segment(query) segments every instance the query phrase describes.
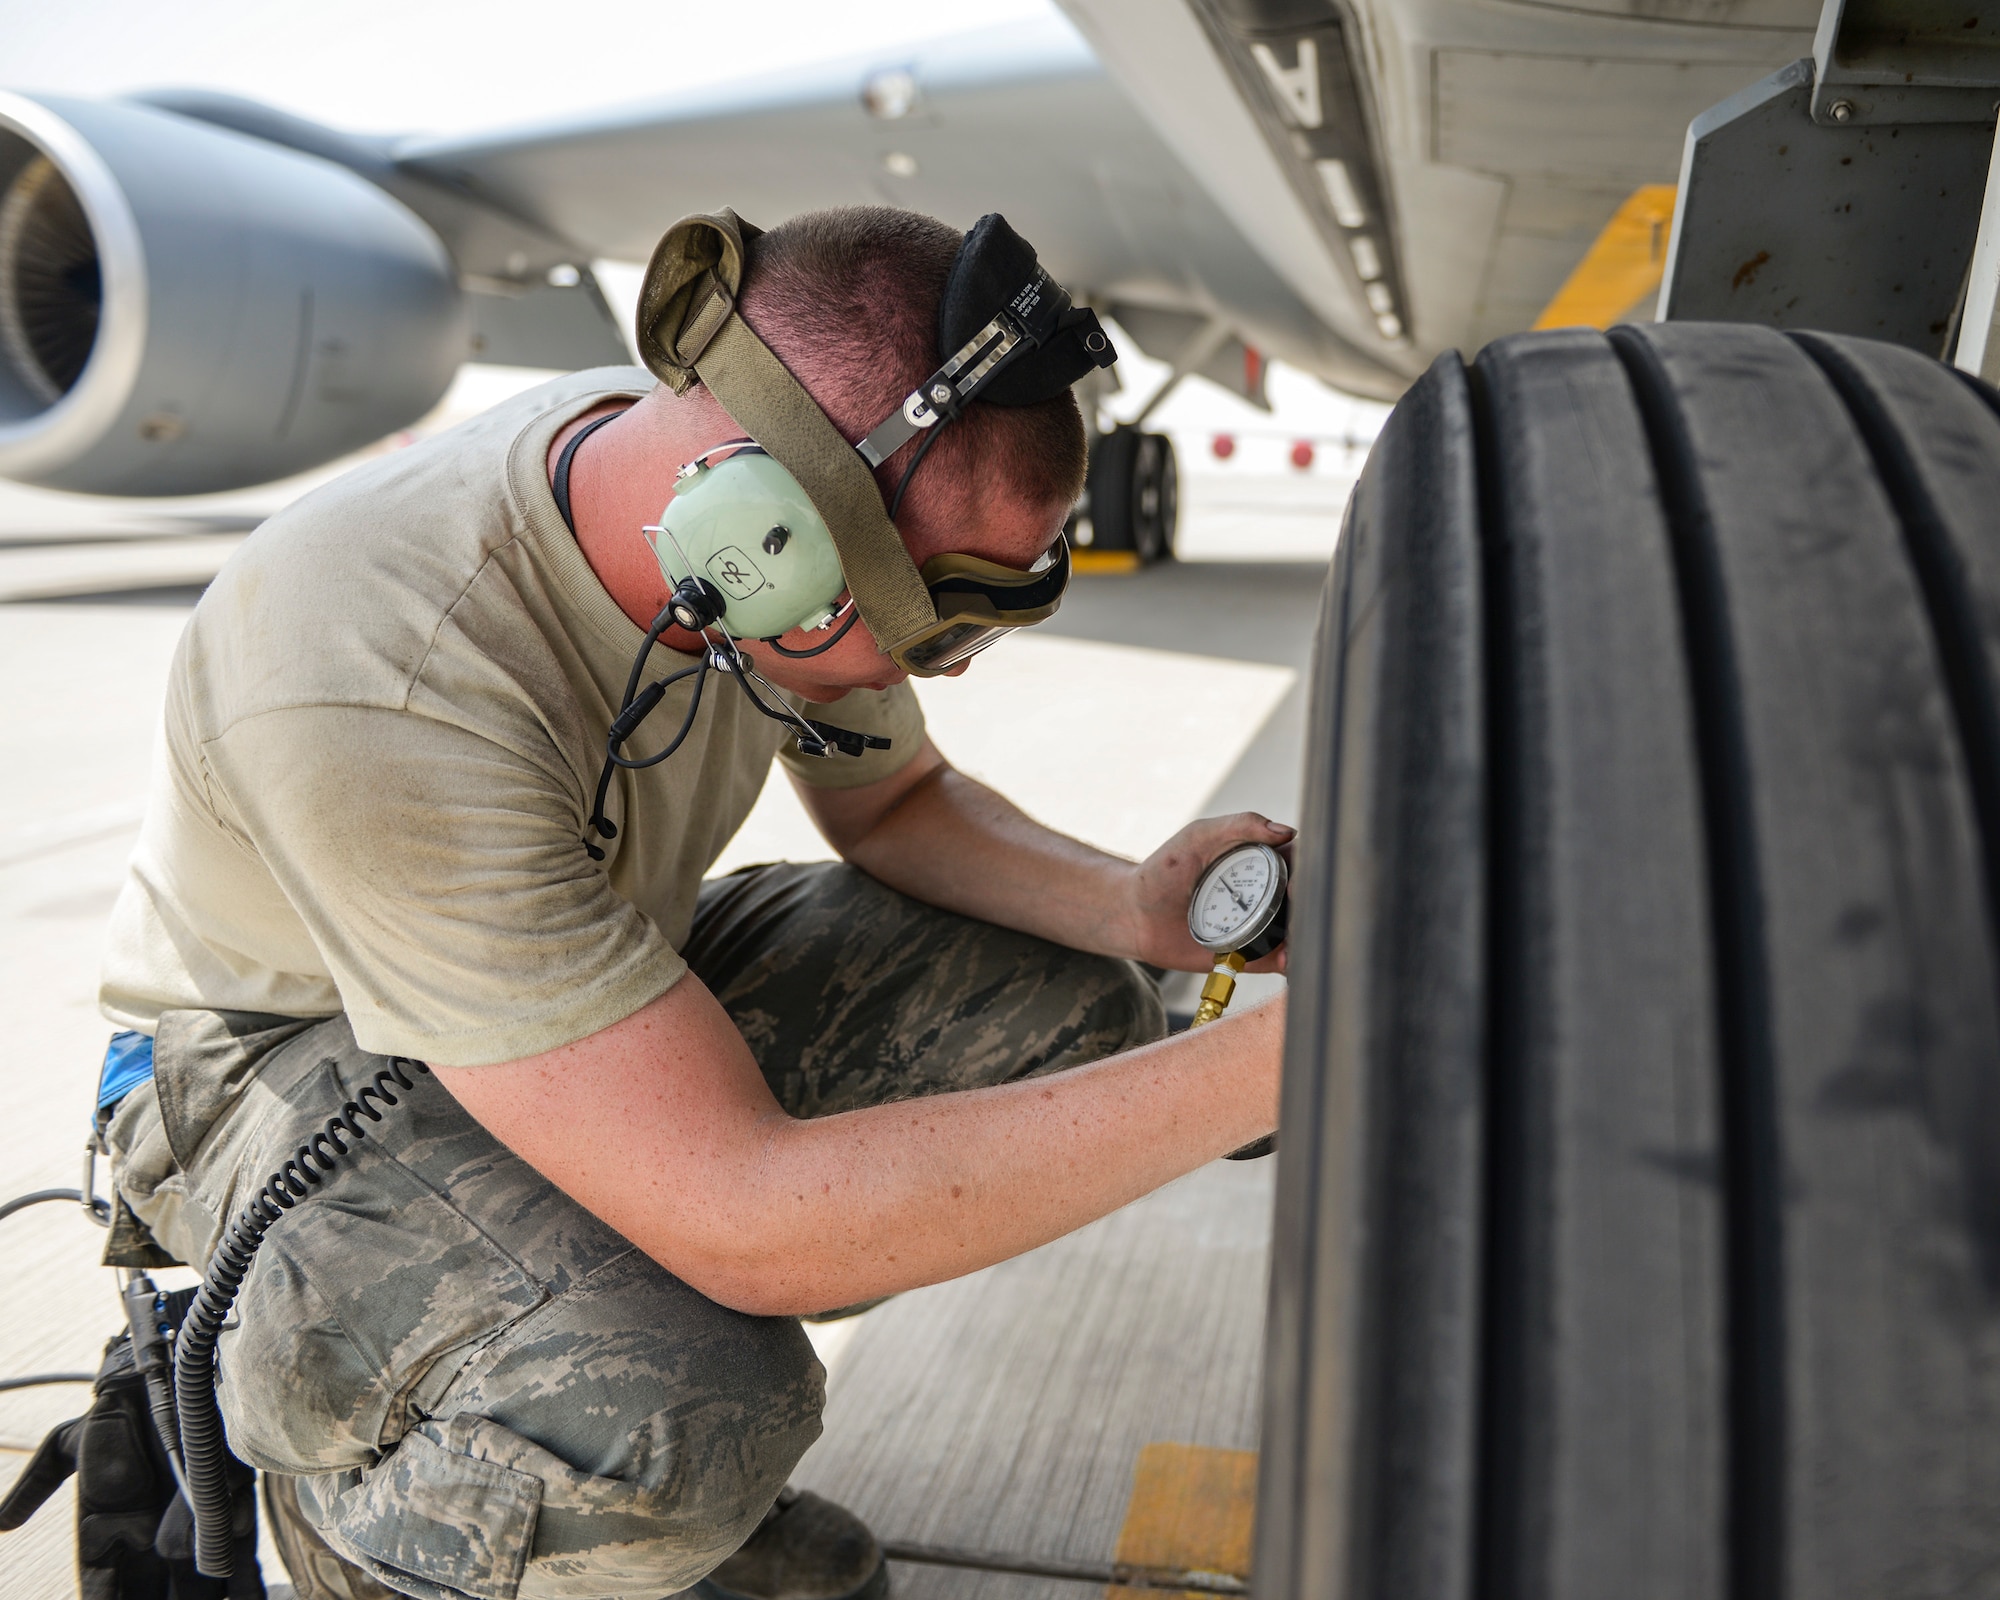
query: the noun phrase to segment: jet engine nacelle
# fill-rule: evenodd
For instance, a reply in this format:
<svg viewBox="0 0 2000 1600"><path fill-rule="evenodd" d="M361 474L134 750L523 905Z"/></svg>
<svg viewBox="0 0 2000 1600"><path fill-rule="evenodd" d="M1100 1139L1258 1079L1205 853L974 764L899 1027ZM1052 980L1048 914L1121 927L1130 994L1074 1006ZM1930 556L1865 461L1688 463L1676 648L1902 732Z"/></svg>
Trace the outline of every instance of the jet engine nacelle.
<svg viewBox="0 0 2000 1600"><path fill-rule="evenodd" d="M465 312L452 263L437 236L401 203L341 166L143 106L0 93L0 476L59 488L124 496L187 494L265 482L326 462L417 419L441 397L468 350Z"/></svg>

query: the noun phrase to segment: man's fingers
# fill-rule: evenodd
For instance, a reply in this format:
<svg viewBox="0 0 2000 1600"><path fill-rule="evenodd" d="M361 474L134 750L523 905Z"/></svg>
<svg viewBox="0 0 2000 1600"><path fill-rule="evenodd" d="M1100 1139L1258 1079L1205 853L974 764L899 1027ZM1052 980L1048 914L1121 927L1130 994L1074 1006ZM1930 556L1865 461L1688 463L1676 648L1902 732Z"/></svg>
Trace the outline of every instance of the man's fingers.
<svg viewBox="0 0 2000 1600"><path fill-rule="evenodd" d="M1286 844L1296 837L1297 829L1254 812L1245 812L1225 816L1203 819L1192 826L1191 831L1198 830L1205 840L1214 840L1217 854L1232 844L1244 842L1261 842L1276 845Z"/></svg>

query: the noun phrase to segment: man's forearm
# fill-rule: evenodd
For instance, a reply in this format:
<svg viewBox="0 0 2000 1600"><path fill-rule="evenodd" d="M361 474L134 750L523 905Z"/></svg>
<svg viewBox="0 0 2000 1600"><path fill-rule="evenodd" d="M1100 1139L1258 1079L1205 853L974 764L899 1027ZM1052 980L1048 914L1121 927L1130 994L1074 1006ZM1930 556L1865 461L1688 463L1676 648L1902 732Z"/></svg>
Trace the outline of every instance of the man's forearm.
<svg viewBox="0 0 2000 1600"><path fill-rule="evenodd" d="M942 763L915 785L867 833L843 850L847 859L884 883L926 903L1078 948L1105 954L1137 955L1129 920L1129 884L1133 864L1043 826L991 788Z"/></svg>
<svg viewBox="0 0 2000 1600"><path fill-rule="evenodd" d="M765 1314L807 1314L960 1276L1049 1242L1266 1133L1275 1125L1284 1004L1279 1000L1203 1029L1042 1079L907 1101L778 1126L743 1179L745 1200L763 1214L740 1218L736 1245L707 1263L703 1292L739 1309Z"/></svg>
<svg viewBox="0 0 2000 1600"><path fill-rule="evenodd" d="M432 1067L439 1081L505 1145L663 1266L706 1295L752 1314L796 1314L828 1309L963 1274L1051 1240L1272 1129L1276 1117L1284 1020L1283 999L1194 1031L1063 1072L989 1088L928 1096L802 1121L780 1109L741 1033L692 973L622 1022L540 1056L488 1067Z"/></svg>

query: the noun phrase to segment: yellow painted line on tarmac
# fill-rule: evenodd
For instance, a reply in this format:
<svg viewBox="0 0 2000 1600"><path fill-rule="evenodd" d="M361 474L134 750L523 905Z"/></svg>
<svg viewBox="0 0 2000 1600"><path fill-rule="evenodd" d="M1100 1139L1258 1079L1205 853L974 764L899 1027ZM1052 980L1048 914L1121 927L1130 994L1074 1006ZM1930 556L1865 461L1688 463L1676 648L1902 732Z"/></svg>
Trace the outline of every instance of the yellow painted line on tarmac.
<svg viewBox="0 0 2000 1600"><path fill-rule="evenodd" d="M1117 1547L1116 1562L1119 1567L1186 1575L1197 1573L1246 1581L1250 1572L1255 1505L1257 1452L1158 1441L1142 1448L1135 1468L1133 1489ZM1105 1590L1106 1600L1165 1600L1160 1589L1113 1585ZM1185 1600L1213 1600L1188 1590Z"/></svg>
<svg viewBox="0 0 2000 1600"><path fill-rule="evenodd" d="M1677 190L1675 185L1656 184L1639 187L1623 202L1533 325L1536 330L1576 326L1607 328L1631 312L1660 287L1667 256Z"/></svg>
<svg viewBox="0 0 2000 1600"><path fill-rule="evenodd" d="M1087 548L1072 550L1071 559L1073 572L1088 575L1124 574L1140 571L1142 563L1137 552L1128 550L1110 550L1100 551Z"/></svg>

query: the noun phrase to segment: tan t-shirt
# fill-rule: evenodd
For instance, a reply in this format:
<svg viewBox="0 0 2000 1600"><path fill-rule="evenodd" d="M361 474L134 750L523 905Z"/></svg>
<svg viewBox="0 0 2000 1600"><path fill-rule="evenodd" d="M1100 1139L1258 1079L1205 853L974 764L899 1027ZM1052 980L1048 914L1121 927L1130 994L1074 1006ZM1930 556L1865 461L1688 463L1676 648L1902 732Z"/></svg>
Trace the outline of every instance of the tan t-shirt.
<svg viewBox="0 0 2000 1600"><path fill-rule="evenodd" d="M688 741L660 767L616 773L607 810L619 829L602 864L585 854L584 834L609 724L642 635L601 586L556 510L545 475L548 446L563 425L604 398L645 393L653 380L634 368L575 374L539 387L443 435L360 467L273 517L233 557L198 606L175 656L146 822L111 927L99 998L114 1023L150 1032L162 1010L196 1007L318 1018L345 1010L363 1047L453 1066L504 1062L573 1042L627 1016L677 982L700 879L752 807L776 753L808 784L849 788L889 775L916 753L924 724L910 687L849 693L827 719L893 740L889 752L808 759L726 679L712 673ZM659 751L682 722L692 681L673 688L625 752L639 758ZM656 648L649 678L692 660Z"/></svg>

